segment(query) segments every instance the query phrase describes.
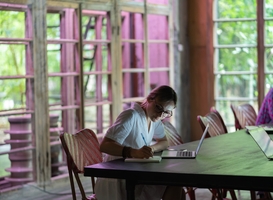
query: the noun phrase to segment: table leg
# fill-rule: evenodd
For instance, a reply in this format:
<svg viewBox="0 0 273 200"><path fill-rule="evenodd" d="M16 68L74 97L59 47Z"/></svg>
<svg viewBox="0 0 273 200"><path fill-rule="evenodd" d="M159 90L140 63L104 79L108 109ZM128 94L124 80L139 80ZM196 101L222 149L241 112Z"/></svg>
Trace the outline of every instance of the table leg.
<svg viewBox="0 0 273 200"><path fill-rule="evenodd" d="M131 180L126 180L126 186L127 196L127 200L135 200L135 181Z"/></svg>

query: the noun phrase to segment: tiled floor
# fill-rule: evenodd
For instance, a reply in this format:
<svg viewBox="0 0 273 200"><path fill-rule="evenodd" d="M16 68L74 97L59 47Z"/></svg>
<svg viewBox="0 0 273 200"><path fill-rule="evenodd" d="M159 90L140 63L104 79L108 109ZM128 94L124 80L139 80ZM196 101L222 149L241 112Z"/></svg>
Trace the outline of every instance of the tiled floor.
<svg viewBox="0 0 273 200"><path fill-rule="evenodd" d="M58 180L54 180L54 182L48 186L44 188L40 188L35 184L31 183L24 185L22 189L20 189L13 191L7 192L0 194L0 200L13 200L17 199L24 200L72 200L69 178L66 175L66 177ZM92 194L91 185L91 179L89 178L83 177L82 183L86 189L87 194ZM79 190L78 190L76 182L75 183L76 187L77 199L81 200L81 196Z"/></svg>
<svg viewBox="0 0 273 200"><path fill-rule="evenodd" d="M67 176L64 178L56 180L51 184L45 188L41 188L36 185L32 183L26 185L21 189L9 192L4 193L0 193L0 200L13 200L17 199L24 200L72 200L70 185L68 177ZM212 195L208 189L203 189L199 188L195 190L196 200L210 200ZM235 190L238 200L250 200L250 191L241 191ZM82 177L82 181L85 188L88 188L87 193L92 195L91 184L91 179L84 177ZM78 189L76 184L77 194L77 199L82 199ZM230 199L230 196L228 194L227 199ZM187 200L189 199L187 195Z"/></svg>
<svg viewBox="0 0 273 200"><path fill-rule="evenodd" d="M203 189L199 188L195 191L196 199L197 200L210 200L212 196L211 192L207 189ZM239 190L241 191L235 190L236 195L238 200L248 200L252 199L250 197L250 193L249 191L245 191ZM231 199L230 195L228 193L226 200ZM187 200L189 200L188 196L187 195Z"/></svg>

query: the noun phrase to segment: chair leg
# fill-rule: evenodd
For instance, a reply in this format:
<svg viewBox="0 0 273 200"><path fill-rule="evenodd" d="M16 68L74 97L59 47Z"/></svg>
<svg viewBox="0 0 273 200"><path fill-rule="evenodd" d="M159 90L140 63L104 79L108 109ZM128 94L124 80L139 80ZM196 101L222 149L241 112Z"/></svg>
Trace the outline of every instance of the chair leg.
<svg viewBox="0 0 273 200"><path fill-rule="evenodd" d="M94 195L95 193L94 189L95 187L95 178L93 177L91 177L92 186L93 192Z"/></svg>
<svg viewBox="0 0 273 200"><path fill-rule="evenodd" d="M256 200L256 192L251 190L250 192L251 194L251 200Z"/></svg>
<svg viewBox="0 0 273 200"><path fill-rule="evenodd" d="M187 190L188 195L190 199L191 200L196 200L195 196L195 192L193 188L192 187L188 187L186 188Z"/></svg>
<svg viewBox="0 0 273 200"><path fill-rule="evenodd" d="M211 200L216 200L217 196L217 190L215 189L210 189L210 190L212 194Z"/></svg>
<svg viewBox="0 0 273 200"><path fill-rule="evenodd" d="M217 199L219 200L223 200L223 198L222 189L217 189Z"/></svg>
<svg viewBox="0 0 273 200"><path fill-rule="evenodd" d="M70 183L72 194L73 200L77 200L76 197L75 186L74 185L73 176L71 166L69 163L70 163L68 160L70 159L67 159L67 164L68 168L69 175Z"/></svg>
<svg viewBox="0 0 273 200"><path fill-rule="evenodd" d="M237 197L234 190L229 190L232 200L237 200Z"/></svg>
<svg viewBox="0 0 273 200"><path fill-rule="evenodd" d="M222 189L222 194L223 198L226 198L227 194L228 189L227 191L227 189Z"/></svg>
<svg viewBox="0 0 273 200"><path fill-rule="evenodd" d="M273 199L270 192L265 192L265 195L268 200L273 200Z"/></svg>
<svg viewBox="0 0 273 200"><path fill-rule="evenodd" d="M74 176L78 184L78 186L80 190L82 197L82 199L86 199L86 195L83 187L80 179L78 173L73 171L74 172Z"/></svg>

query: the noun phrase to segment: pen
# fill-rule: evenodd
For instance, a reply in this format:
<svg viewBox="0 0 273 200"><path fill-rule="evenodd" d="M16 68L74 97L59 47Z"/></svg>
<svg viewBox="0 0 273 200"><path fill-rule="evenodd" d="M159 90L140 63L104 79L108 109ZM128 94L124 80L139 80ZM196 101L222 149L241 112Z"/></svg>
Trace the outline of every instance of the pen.
<svg viewBox="0 0 273 200"><path fill-rule="evenodd" d="M141 132L141 135L146 146L148 146L144 136Z"/></svg>

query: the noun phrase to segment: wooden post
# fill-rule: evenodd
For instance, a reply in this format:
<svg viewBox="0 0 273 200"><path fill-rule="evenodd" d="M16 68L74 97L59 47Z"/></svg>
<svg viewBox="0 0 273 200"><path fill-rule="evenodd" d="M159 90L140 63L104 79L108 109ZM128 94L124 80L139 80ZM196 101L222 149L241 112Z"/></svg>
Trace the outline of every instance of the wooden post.
<svg viewBox="0 0 273 200"><path fill-rule="evenodd" d="M112 118L115 119L123 109L122 106L123 93L122 88L122 66L121 59L122 55L121 50L121 37L120 33L121 27L120 7L118 6L116 1L114 1L112 9L111 7L110 16L112 29L111 48L112 61L113 65L112 84L112 90L115 91L112 95L113 95L112 103L113 107Z"/></svg>
<svg viewBox="0 0 273 200"><path fill-rule="evenodd" d="M214 85L213 62L213 55L212 32L212 0L206 0L202 1L196 0L192 0L188 2L188 8L189 16L188 14L189 38L189 58L190 90L190 109L191 139L194 140L200 139L202 132L200 125L197 121L197 115L204 115L210 111L210 107L214 105Z"/></svg>
<svg viewBox="0 0 273 200"><path fill-rule="evenodd" d="M50 182L51 178L51 166L49 132L49 117L48 94L48 83L47 54L46 45L47 47L46 38L46 8L47 10L46 0L32 0L32 11L33 33L33 55L34 77L34 96L35 108L34 119L35 123L34 128L36 151L35 150L36 158L36 164L37 184L40 186L44 186Z"/></svg>

